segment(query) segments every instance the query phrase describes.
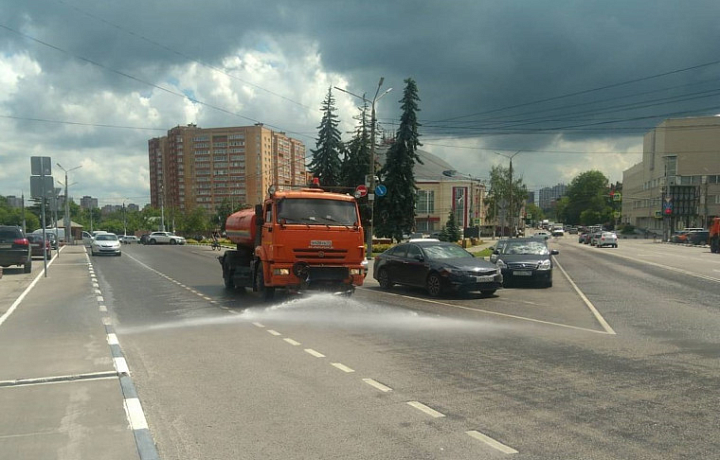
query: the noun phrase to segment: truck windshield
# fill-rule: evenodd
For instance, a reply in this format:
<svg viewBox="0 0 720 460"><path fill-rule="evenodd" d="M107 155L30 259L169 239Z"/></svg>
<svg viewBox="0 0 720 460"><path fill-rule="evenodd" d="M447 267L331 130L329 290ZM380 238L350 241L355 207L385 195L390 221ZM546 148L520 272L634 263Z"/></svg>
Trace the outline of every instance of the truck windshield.
<svg viewBox="0 0 720 460"><path fill-rule="evenodd" d="M278 202L277 209L277 216L278 222L289 224L326 225L333 225L352 226L357 225L357 216L355 202L325 199L287 198Z"/></svg>

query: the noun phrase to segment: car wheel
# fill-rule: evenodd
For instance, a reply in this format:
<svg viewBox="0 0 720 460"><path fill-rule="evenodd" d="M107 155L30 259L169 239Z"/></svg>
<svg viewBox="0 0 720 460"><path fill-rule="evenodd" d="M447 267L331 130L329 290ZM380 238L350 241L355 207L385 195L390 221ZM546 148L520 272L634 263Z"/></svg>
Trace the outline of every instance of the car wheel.
<svg viewBox="0 0 720 460"><path fill-rule="evenodd" d="M553 285L553 284L552 280L549 280L545 282L544 286L547 288L551 288Z"/></svg>
<svg viewBox="0 0 720 460"><path fill-rule="evenodd" d="M433 273L428 276L426 284L427 290L429 295L433 297L437 297L441 295L442 291L442 281L439 275L435 273Z"/></svg>
<svg viewBox="0 0 720 460"><path fill-rule="evenodd" d="M255 278L256 282L256 290L260 293L262 297L265 301L269 301L274 298L275 288L273 287L266 287L264 283L263 264L259 263Z"/></svg>
<svg viewBox="0 0 720 460"><path fill-rule="evenodd" d="M171 245L176 245L177 243L177 241L173 239L171 239L170 242Z"/></svg>
<svg viewBox="0 0 720 460"><path fill-rule="evenodd" d="M24 264L23 269L24 273L31 273L32 269L32 263L33 262L29 261Z"/></svg>
<svg viewBox="0 0 720 460"><path fill-rule="evenodd" d="M494 293L495 295L496 290L492 289L494 290L481 290L481 295L486 296L488 297L493 295Z"/></svg>
<svg viewBox="0 0 720 460"><path fill-rule="evenodd" d="M383 268L379 270L378 276L378 280L379 284L382 289L391 289L394 284L391 280L388 271Z"/></svg>
<svg viewBox="0 0 720 460"><path fill-rule="evenodd" d="M121 253L119 252L116 254L119 258L121 255Z"/></svg>
<svg viewBox="0 0 720 460"><path fill-rule="evenodd" d="M150 239L149 242L149 244L154 245L157 243L155 239Z"/></svg>

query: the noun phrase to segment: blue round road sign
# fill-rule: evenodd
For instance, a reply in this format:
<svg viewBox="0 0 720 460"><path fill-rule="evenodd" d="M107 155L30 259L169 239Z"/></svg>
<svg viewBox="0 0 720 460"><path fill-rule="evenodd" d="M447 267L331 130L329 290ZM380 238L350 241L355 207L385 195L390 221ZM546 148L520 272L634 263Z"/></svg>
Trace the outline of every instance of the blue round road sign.
<svg viewBox="0 0 720 460"><path fill-rule="evenodd" d="M377 184L375 190L375 194L379 197L385 196L387 193L387 189L384 185L380 184Z"/></svg>

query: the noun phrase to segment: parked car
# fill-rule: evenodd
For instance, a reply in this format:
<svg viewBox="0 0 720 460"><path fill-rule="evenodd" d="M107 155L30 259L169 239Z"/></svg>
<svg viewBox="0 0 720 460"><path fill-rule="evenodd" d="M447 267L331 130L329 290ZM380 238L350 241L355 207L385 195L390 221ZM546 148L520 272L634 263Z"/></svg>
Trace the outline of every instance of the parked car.
<svg viewBox="0 0 720 460"><path fill-rule="evenodd" d="M82 233L82 237L83 245L86 246L90 246L92 239L92 234L86 231L83 231Z"/></svg>
<svg viewBox="0 0 720 460"><path fill-rule="evenodd" d="M579 231L577 227L570 227L568 230L568 234L578 234L579 232Z"/></svg>
<svg viewBox="0 0 720 460"><path fill-rule="evenodd" d="M589 244L594 247L601 236L603 232L601 231L595 231L590 234Z"/></svg>
<svg viewBox="0 0 720 460"><path fill-rule="evenodd" d="M374 258L373 275L383 289L389 289L396 284L425 288L430 295L434 297L450 292L463 293L478 291L485 295L493 295L502 285L502 276L500 270L493 264L475 256L454 243L435 241L418 241L398 244Z"/></svg>
<svg viewBox="0 0 720 460"><path fill-rule="evenodd" d="M152 245L157 244L165 244L178 245L176 244L184 245L186 242L185 238L177 235L171 232L152 232L148 237L148 244Z"/></svg>
<svg viewBox="0 0 720 460"><path fill-rule="evenodd" d="M578 242L582 244L589 244L592 234L588 232L584 232L579 234L578 238Z"/></svg>
<svg viewBox="0 0 720 460"><path fill-rule="evenodd" d="M41 234L40 235L33 233L27 235L27 238L30 244L31 248L31 257L44 257L47 250L49 257L52 246L49 238L51 234L46 234L46 238L45 240Z"/></svg>
<svg viewBox="0 0 720 460"><path fill-rule="evenodd" d="M687 242L693 245L704 245L709 244L709 230L703 230L701 231L697 231L689 233L687 237Z"/></svg>
<svg viewBox="0 0 720 460"><path fill-rule="evenodd" d="M506 245L509 240L510 239L501 239L499 240L498 240L494 247L490 248L494 251L493 252L490 256L489 261L494 264L497 261L498 255L502 250L502 248Z"/></svg>
<svg viewBox="0 0 720 460"><path fill-rule="evenodd" d="M100 254L107 254L121 256L121 244L117 235L110 233L103 233L95 235L91 243L91 254L94 256Z"/></svg>
<svg viewBox="0 0 720 460"><path fill-rule="evenodd" d="M136 236L132 235L125 235L120 237L121 244L122 243L128 244L135 243L139 243L139 239Z"/></svg>
<svg viewBox="0 0 720 460"><path fill-rule="evenodd" d="M618 248L618 239L616 234L612 232L600 232L594 240L594 246L598 247L602 247L609 246L614 248Z"/></svg>
<svg viewBox="0 0 720 460"><path fill-rule="evenodd" d="M23 273L30 273L32 269L32 262L31 245L20 227L16 226L0 225L0 266L5 267L9 267L13 265L19 266L23 266Z"/></svg>
<svg viewBox="0 0 720 460"><path fill-rule="evenodd" d="M557 250L550 250L545 242L532 238L521 238L510 240L499 250L493 251L498 254L496 265L501 270L505 286L519 281L536 283L546 287L552 287L552 276L553 262L551 256L559 254Z"/></svg>

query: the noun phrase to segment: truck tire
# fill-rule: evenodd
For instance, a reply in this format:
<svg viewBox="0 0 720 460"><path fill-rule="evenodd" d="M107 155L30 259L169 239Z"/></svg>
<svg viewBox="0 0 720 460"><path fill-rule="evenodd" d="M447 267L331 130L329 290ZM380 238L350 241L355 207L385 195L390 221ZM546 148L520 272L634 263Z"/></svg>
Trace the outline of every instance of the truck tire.
<svg viewBox="0 0 720 460"><path fill-rule="evenodd" d="M255 279L256 291L260 293L264 301L269 301L274 298L275 288L273 287L266 287L264 282L263 265L264 264L260 263L257 268Z"/></svg>
<svg viewBox="0 0 720 460"><path fill-rule="evenodd" d="M223 267L223 276L225 288L233 290L235 287L234 283L232 278L234 273L230 270Z"/></svg>

